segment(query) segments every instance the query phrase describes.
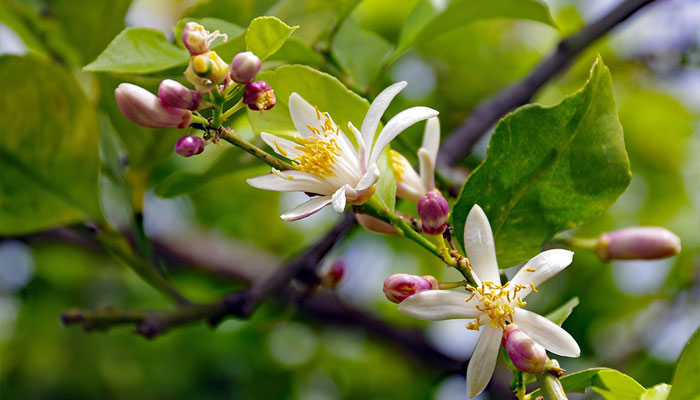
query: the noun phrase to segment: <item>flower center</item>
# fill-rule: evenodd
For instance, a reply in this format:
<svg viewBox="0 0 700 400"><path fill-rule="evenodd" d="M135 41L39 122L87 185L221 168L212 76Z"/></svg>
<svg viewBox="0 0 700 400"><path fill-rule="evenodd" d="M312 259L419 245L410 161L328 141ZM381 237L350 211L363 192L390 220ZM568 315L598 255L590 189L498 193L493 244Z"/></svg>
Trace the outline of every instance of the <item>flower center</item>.
<svg viewBox="0 0 700 400"><path fill-rule="evenodd" d="M297 161L296 169L309 173L320 178L335 177L334 166L337 156L341 156L342 152L337 140L339 139L339 128L334 129L331 120L326 114L321 114L317 109L317 114L319 121L324 118L323 124L318 128L310 125L306 125L312 134L305 138L299 137L295 139L298 144L295 148L303 152L292 160Z"/></svg>
<svg viewBox="0 0 700 400"><path fill-rule="evenodd" d="M396 151L392 149L390 150L392 161L392 167L396 182L402 181L401 177L402 177L406 169L406 165L404 164L402 155Z"/></svg>
<svg viewBox="0 0 700 400"><path fill-rule="evenodd" d="M481 304L476 305L476 309L487 315L490 322L491 327L499 326L504 329L507 323L513 323L512 318L516 307L522 307L527 304L517 295L519 291L525 289L525 286L516 284L513 288L509 288L511 282L507 282L503 285L497 285L490 281L481 282L481 286L477 288L471 286L467 286L467 290L471 290L472 294L467 300L468 301L477 296ZM479 326L483 324L478 316L475 321L468 324L466 329L478 330Z"/></svg>

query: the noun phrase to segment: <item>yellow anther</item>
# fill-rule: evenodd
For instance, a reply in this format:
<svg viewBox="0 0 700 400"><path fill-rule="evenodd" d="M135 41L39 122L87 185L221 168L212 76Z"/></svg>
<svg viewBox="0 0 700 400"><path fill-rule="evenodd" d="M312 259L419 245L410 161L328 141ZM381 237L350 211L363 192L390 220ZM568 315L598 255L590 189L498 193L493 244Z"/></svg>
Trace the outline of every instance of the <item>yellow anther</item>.
<svg viewBox="0 0 700 400"><path fill-rule="evenodd" d="M210 62L207 58L200 56L196 56L193 61L193 65L194 71L198 74L203 74L207 72L210 66Z"/></svg>
<svg viewBox="0 0 700 400"><path fill-rule="evenodd" d="M534 272L537 270L534 268L525 268L524 271L527 272Z"/></svg>
<svg viewBox="0 0 700 400"><path fill-rule="evenodd" d="M532 282L530 282L529 285L533 292L538 293L538 290L537 290Z"/></svg>

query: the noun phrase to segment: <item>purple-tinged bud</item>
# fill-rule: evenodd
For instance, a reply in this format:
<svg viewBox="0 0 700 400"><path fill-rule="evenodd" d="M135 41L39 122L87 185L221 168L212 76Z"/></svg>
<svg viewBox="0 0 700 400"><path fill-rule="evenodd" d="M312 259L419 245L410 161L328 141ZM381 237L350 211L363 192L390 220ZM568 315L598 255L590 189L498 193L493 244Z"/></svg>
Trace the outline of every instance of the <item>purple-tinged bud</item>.
<svg viewBox="0 0 700 400"><path fill-rule="evenodd" d="M202 25L193 22L186 23L182 33L182 41L184 45L193 56L205 53L210 51L208 43L210 35Z"/></svg>
<svg viewBox="0 0 700 400"><path fill-rule="evenodd" d="M229 65L225 63L215 51L210 51L203 54L192 56L188 66L184 73L185 78L194 85L196 89L202 92L207 93L216 88L217 84L225 80L228 74Z"/></svg>
<svg viewBox="0 0 700 400"><path fill-rule="evenodd" d="M679 253L681 249L681 243L679 237L667 229L659 227L629 227L602 234L598 239L596 250L602 260L621 259L659 259L675 255Z"/></svg>
<svg viewBox="0 0 700 400"><path fill-rule="evenodd" d="M513 324L508 324L504 330L502 339L502 343L515 367L521 371L534 374L538 374L543 372L547 361L547 357L545 348L537 343Z"/></svg>
<svg viewBox="0 0 700 400"><path fill-rule="evenodd" d="M243 103L247 104L250 109L255 110L268 110L274 107L276 100L274 92L266 82L262 81L255 81L246 85L242 99Z"/></svg>
<svg viewBox="0 0 700 400"><path fill-rule="evenodd" d="M335 288L343 278L345 270L345 262L339 259L333 262L328 270L322 280L322 285L331 288Z"/></svg>
<svg viewBox="0 0 700 400"><path fill-rule="evenodd" d="M158 96L164 105L168 107L181 108L191 110L197 110L203 102L203 100L200 92L188 88L174 80L166 79L161 82L158 91Z"/></svg>
<svg viewBox="0 0 700 400"><path fill-rule="evenodd" d="M202 153L206 145L205 141L201 138L197 136L184 136L176 142L175 147L175 152L181 156L188 157Z"/></svg>
<svg viewBox="0 0 700 400"><path fill-rule="evenodd" d="M423 291L436 289L439 285L434 277L430 276L420 276L405 274L395 274L388 277L384 282L383 290L388 300L395 303L400 303L407 298L415 294Z"/></svg>
<svg viewBox="0 0 700 400"><path fill-rule="evenodd" d="M389 235L399 235L399 233L394 226L377 218L364 214L356 213L355 215L356 219L360 226L371 232Z"/></svg>
<svg viewBox="0 0 700 400"><path fill-rule="evenodd" d="M135 85L127 83L122 83L115 90L115 98L118 106L123 115L131 121L139 125L154 128L166 128L170 127L185 128L189 125L192 116L191 111L180 108L167 107L159 98L145 89Z"/></svg>
<svg viewBox="0 0 700 400"><path fill-rule="evenodd" d="M233 81L240 84L246 84L252 82L262 66L262 61L255 55L251 51L239 53L233 58L231 63L230 76Z"/></svg>
<svg viewBox="0 0 700 400"><path fill-rule="evenodd" d="M417 206L418 214L421 220L423 232L432 235L438 235L443 233L447 227L445 222L449 213L449 205L446 199L436 190L433 190L428 192L419 199Z"/></svg>

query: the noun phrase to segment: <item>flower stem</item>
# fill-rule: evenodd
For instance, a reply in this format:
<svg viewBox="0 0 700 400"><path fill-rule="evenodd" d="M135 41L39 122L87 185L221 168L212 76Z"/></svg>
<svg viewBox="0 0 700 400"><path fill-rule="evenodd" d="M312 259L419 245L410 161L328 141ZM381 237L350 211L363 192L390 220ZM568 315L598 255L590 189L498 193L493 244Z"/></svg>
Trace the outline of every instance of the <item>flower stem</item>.
<svg viewBox="0 0 700 400"><path fill-rule="evenodd" d="M440 282L438 287L442 290L452 289L460 287L464 287L468 284L470 284L466 280L455 282Z"/></svg>
<svg viewBox="0 0 700 400"><path fill-rule="evenodd" d="M205 118L198 115L194 115L194 113L191 118L191 123L196 123L201 124L207 126L209 123L209 121Z"/></svg>
<svg viewBox="0 0 700 400"><path fill-rule="evenodd" d="M281 170L285 170L294 169L293 165L275 157L249 142L245 140L232 129L223 129L224 134L221 138L260 159L272 167Z"/></svg>
<svg viewBox="0 0 700 400"><path fill-rule="evenodd" d="M225 121L234 114L241 109L245 107L245 105L241 100L221 115L222 122Z"/></svg>

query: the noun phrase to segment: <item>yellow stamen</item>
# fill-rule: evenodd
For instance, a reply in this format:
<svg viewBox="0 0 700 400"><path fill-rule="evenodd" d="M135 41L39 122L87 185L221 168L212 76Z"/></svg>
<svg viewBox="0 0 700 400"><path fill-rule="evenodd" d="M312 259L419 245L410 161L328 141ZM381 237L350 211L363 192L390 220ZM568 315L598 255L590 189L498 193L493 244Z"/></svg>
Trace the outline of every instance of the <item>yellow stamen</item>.
<svg viewBox="0 0 700 400"><path fill-rule="evenodd" d="M537 290L532 282L530 282L529 285L533 292L538 293L538 290Z"/></svg>
<svg viewBox="0 0 700 400"><path fill-rule="evenodd" d="M273 142L275 146L278 151L278 153L285 157L289 154L276 142L278 141L273 141Z"/></svg>
<svg viewBox="0 0 700 400"><path fill-rule="evenodd" d="M534 268L527 268L523 271L528 272L534 272L537 270Z"/></svg>

